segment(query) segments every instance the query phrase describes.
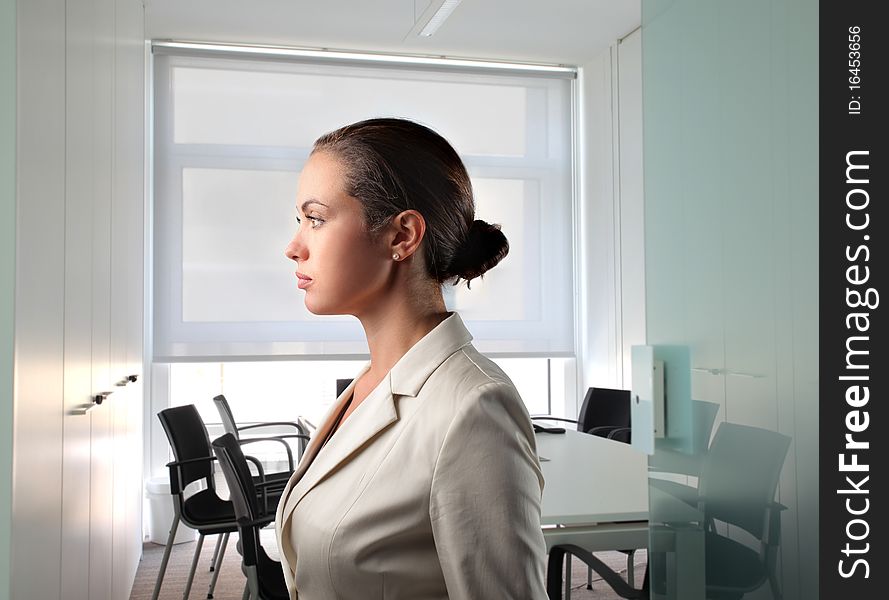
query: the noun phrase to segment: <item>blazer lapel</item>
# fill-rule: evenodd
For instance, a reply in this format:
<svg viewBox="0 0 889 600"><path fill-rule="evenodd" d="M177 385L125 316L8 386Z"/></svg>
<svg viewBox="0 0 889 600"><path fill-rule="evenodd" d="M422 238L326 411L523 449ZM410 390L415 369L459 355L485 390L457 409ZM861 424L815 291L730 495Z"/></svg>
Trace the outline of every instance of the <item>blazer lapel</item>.
<svg viewBox="0 0 889 600"><path fill-rule="evenodd" d="M285 491L286 502L279 507L277 523L284 522L305 495L340 466L362 450L369 442L398 419L394 396L416 396L431 373L456 351L470 342L472 338L458 315L454 313L410 349L371 393L341 425L339 429L322 450L322 446L351 395L356 381L370 366L365 367L343 393L323 424L312 439L299 466L290 481L290 489Z"/></svg>
<svg viewBox="0 0 889 600"><path fill-rule="evenodd" d="M339 403L337 409L331 412L329 418L313 439L312 454L307 447L305 458L301 462L302 473L298 470L293 478L295 482L290 492L282 512L282 517L286 519L306 493L322 481L340 466L362 450L369 442L390 425L398 420L394 397L391 393L388 374L373 391L340 426L325 446L321 447L345 405L345 400ZM342 395L347 399L351 397L353 383Z"/></svg>
<svg viewBox="0 0 889 600"><path fill-rule="evenodd" d="M352 391L357 377L337 399L310 440L293 474L287 482L276 510L276 534L288 590L293 591L292 570L295 560L291 544L283 539L289 536L288 523L286 519L290 514L295 506L297 501L306 492L302 492L297 498L295 490L315 458L337 419L344 409L347 402L351 397ZM363 374L370 365L366 365L359 374Z"/></svg>

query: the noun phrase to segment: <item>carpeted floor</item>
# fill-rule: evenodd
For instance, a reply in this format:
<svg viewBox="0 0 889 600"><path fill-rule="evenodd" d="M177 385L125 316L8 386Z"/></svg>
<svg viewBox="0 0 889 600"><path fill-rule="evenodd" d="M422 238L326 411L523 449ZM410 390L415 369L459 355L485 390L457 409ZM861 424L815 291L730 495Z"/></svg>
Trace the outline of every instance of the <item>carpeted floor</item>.
<svg viewBox="0 0 889 600"><path fill-rule="evenodd" d="M163 600L178 599L182 597L196 542L176 544L173 549L159 598ZM240 558L236 549L236 535L232 533L213 597L217 600L240 600L243 595L245 579L240 570ZM147 600L151 598L164 547L146 541L143 547L143 556L136 577L130 600ZM592 591L586 589L587 571L584 564L575 558L572 562L572 600L616 600L620 597L605 583L594 575ZM205 540L190 596L197 599L205 598L212 574L208 569L216 541L215 536ZM613 569L626 576L626 555L618 552L603 552L596 555ZM646 552L642 550L636 553L635 566L636 587L640 586L646 563ZM276 558L274 530L268 529L263 532L263 546Z"/></svg>

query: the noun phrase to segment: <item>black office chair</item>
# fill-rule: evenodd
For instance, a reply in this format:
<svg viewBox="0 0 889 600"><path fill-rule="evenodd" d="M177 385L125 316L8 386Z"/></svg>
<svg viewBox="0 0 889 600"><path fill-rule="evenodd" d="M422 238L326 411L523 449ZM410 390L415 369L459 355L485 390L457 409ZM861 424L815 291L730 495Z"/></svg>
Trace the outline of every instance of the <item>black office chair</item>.
<svg viewBox="0 0 889 600"><path fill-rule="evenodd" d="M628 430L617 434L629 440L629 429L631 425L631 418L630 391L597 387L590 387L587 391L579 411L577 420L555 417L548 415L533 415L532 420L550 420L566 422L576 424L577 430L582 432L604 437L619 429Z"/></svg>
<svg viewBox="0 0 889 600"><path fill-rule="evenodd" d="M580 409L578 424L578 430L608 438L613 431L621 429L629 429L631 425L631 392L627 390L591 387L587 391Z"/></svg>
<svg viewBox="0 0 889 600"><path fill-rule="evenodd" d="M282 427L291 428L296 432L289 434L279 434L263 436L263 441L277 442L282 443L287 454L289 471L287 478L293 472L295 464L290 446L287 439L296 439L298 443L298 449L297 462L301 457L309 440L309 432L298 422L280 421L256 423L242 426L238 426L235 420L229 404L225 396L221 394L213 398L214 403L220 416L225 433L231 433L236 439L241 440L241 432L273 427ZM266 478L275 478L276 474L266 474ZM246 438L250 439L260 439L258 438Z"/></svg>
<svg viewBox="0 0 889 600"><path fill-rule="evenodd" d="M266 485L255 486L247 463L238 443L233 434L227 433L212 442L213 449L227 482L237 521L240 542L239 549L242 555L242 569L247 579L247 585L244 597L254 600L287 600L289 596L280 563L270 558L261 544L260 530L270 522L263 516L274 510L274 505L270 503Z"/></svg>
<svg viewBox="0 0 889 600"><path fill-rule="evenodd" d="M220 566L222 562L229 534L237 529L232 502L221 499L216 492L213 465L215 460L205 426L194 404L161 410L158 415L172 449L175 460L167 464L169 471L171 493L174 497L174 516L151 600L158 598L176 533L180 521L199 532L199 536L183 597L188 598L205 536L220 534L210 569L214 572L206 597L212 598ZM202 481L207 488L186 496L185 490L190 484ZM280 495L284 483L277 481L269 493ZM262 471L260 463L251 457L251 461ZM275 518L272 512L267 518L270 523ZM257 479L260 483L266 483L261 475ZM253 440L245 440L240 443L248 443Z"/></svg>
<svg viewBox="0 0 889 600"><path fill-rule="evenodd" d="M705 516L706 529L705 546L706 576L706 593L708 598L723 600L739 600L768 581L775 600L781 599L776 570L781 531L780 516L786 507L775 501L780 475L791 441L789 437L771 430L731 423L722 423L715 434L701 474L699 489L698 508ZM756 540L756 547L752 547L740 540L738 535L724 535L716 528L719 522L747 532Z"/></svg>

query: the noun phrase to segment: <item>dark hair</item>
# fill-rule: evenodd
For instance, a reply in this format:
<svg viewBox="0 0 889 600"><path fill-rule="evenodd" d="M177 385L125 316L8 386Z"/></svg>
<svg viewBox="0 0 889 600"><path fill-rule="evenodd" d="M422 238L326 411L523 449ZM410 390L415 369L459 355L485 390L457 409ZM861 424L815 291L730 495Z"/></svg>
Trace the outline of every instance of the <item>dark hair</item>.
<svg viewBox="0 0 889 600"><path fill-rule="evenodd" d="M368 230L376 233L389 223L394 216L405 210L414 209L423 216L427 224L424 241L426 264L429 275L440 283L453 279L455 284L461 279L468 281L480 276L505 257L510 246L499 226L475 219L475 207L470 179L461 160L451 145L441 136L427 127L405 119L377 118L351 124L321 136L314 144L313 152L329 152L341 160L346 173L346 193L361 201Z"/></svg>

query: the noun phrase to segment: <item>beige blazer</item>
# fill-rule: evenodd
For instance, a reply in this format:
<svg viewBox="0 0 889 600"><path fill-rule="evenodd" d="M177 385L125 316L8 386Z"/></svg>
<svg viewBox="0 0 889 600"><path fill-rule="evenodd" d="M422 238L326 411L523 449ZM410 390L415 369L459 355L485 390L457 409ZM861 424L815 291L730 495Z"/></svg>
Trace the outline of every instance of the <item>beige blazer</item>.
<svg viewBox="0 0 889 600"><path fill-rule="evenodd" d="M352 392L352 384L343 392L309 444L301 462L287 486L277 510L276 529L283 569L291 597L305 600L348 599L422 600L427 599L545 599L544 574L545 545L540 526L540 506L543 484L532 426L525 406L510 380L494 363L477 352L460 317L454 313L410 349L383 380L341 425L327 444L320 447Z"/></svg>

